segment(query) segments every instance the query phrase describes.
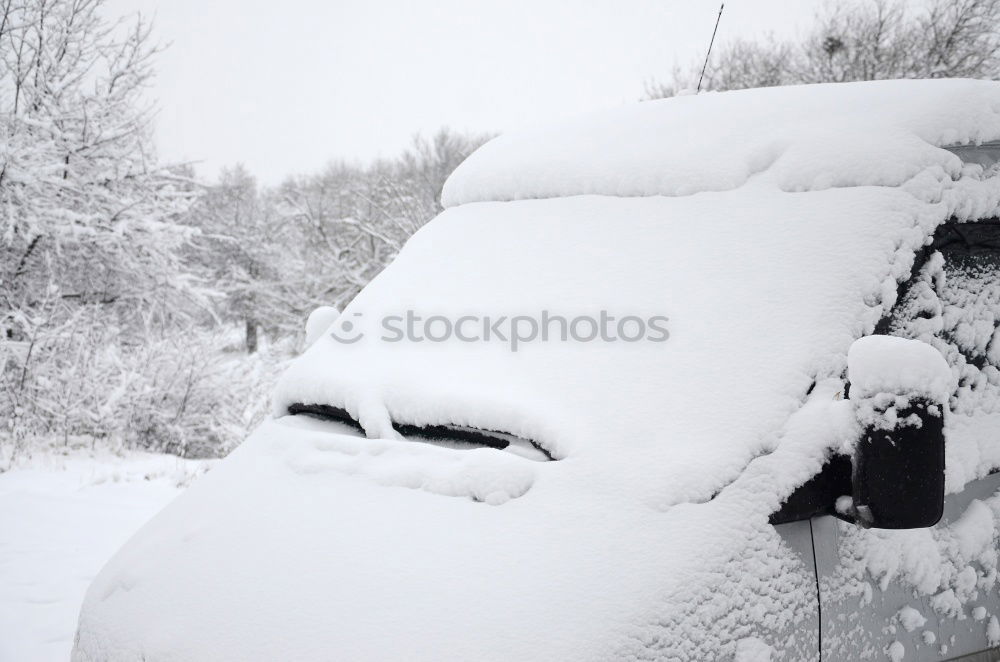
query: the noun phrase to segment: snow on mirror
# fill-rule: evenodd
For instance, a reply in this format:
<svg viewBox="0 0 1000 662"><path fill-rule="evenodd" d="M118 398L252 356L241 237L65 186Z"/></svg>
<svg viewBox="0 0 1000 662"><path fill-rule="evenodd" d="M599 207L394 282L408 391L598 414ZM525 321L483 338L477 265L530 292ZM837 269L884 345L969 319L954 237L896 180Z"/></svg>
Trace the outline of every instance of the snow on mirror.
<svg viewBox="0 0 1000 662"><path fill-rule="evenodd" d="M951 389L952 375L948 363L935 348L920 341L890 336L874 335L855 340L848 353L848 373L851 386L850 393L858 420L865 432L855 448L852 503L843 503L838 510L849 510L850 519L864 527L899 529L931 527L939 521L943 513L945 489L945 453L943 412Z"/></svg>

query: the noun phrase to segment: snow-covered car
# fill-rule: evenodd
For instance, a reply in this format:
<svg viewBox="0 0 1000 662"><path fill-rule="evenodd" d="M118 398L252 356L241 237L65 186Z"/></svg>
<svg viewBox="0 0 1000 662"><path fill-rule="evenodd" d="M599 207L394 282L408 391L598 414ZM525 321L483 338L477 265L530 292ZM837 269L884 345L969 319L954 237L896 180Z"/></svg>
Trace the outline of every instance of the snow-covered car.
<svg viewBox="0 0 1000 662"><path fill-rule="evenodd" d="M997 584L1000 469L1000 84L966 79L804 86L676 97L504 135L486 144L457 169L443 189L444 212L425 226L284 374L274 396L274 418L135 535L94 580L81 611L74 660L739 660L1000 660L1000 595Z"/></svg>

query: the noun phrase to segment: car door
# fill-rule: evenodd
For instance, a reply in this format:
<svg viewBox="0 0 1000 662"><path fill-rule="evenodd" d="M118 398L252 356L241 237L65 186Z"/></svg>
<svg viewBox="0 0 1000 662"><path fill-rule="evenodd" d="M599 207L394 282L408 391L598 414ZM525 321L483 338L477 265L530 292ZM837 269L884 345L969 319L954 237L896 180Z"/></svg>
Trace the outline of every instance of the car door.
<svg viewBox="0 0 1000 662"><path fill-rule="evenodd" d="M943 520L929 529L895 530L867 530L831 517L813 518L813 532L820 597L820 632L823 662L846 662L864 659L1000 661L1000 592L997 584L1000 526L1000 474L988 474L1000 464L1000 253L1000 219L989 219L971 224L950 223L942 227L915 267L915 276L900 291L898 303L877 332L918 339L934 345L943 353L960 377L945 417L947 493Z"/></svg>
<svg viewBox="0 0 1000 662"><path fill-rule="evenodd" d="M968 484L963 492L946 497L944 519L931 531L867 531L827 515L813 520L817 572L820 584L822 657L823 662L853 662L861 659L920 661L965 660L980 662L1000 660L1000 596L997 591L995 562L984 563L980 556L948 558L957 540L979 526L989 500L1000 488L1000 473ZM996 539L991 529L987 554L996 557Z"/></svg>
<svg viewBox="0 0 1000 662"><path fill-rule="evenodd" d="M790 626L795 632L786 631L778 635L777 639L769 642L776 654L774 661L783 660L798 662L816 662L819 658L819 606L817 597L816 602L809 606L810 612ZM815 567L811 520L791 521L775 525L775 530L794 555L794 562L786 567L786 572L794 572L796 567L803 576L808 576L811 582L815 580ZM796 645L790 645L793 640Z"/></svg>

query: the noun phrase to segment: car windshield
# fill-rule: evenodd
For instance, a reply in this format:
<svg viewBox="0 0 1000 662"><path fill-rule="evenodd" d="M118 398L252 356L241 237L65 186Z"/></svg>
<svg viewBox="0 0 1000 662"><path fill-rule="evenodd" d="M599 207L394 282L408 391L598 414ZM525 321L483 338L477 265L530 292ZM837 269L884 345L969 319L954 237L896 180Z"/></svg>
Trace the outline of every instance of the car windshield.
<svg viewBox="0 0 1000 662"><path fill-rule="evenodd" d="M1000 163L1000 142L985 142L987 143L977 144L949 146L945 148L960 158L964 163L977 164L981 166L985 169L993 168L998 163Z"/></svg>

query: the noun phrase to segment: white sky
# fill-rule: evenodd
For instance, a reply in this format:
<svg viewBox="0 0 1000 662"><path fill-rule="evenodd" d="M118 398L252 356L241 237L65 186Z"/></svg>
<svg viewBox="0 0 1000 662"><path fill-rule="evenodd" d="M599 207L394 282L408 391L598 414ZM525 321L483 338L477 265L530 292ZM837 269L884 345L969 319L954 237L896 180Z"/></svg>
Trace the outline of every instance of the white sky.
<svg viewBox="0 0 1000 662"><path fill-rule="evenodd" d="M362 0L109 0L109 13L155 15L156 39L172 44L160 58L153 95L160 107L156 134L162 156L170 160L199 160L199 172L211 177L220 166L242 162L265 183L277 183L287 174L311 171L334 159L366 159L398 152L417 131L428 133L444 125L470 130L501 131L526 123L634 101L642 95L645 80L669 74L675 61L686 65L704 54L719 5L715 0ZM728 0L717 40L772 31L784 35L804 32L820 0Z"/></svg>

